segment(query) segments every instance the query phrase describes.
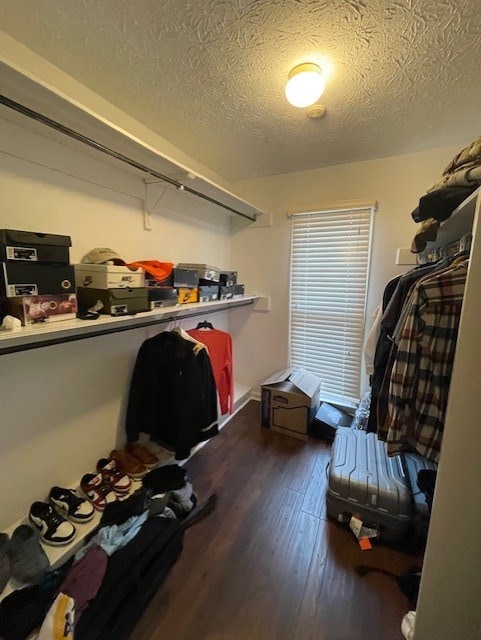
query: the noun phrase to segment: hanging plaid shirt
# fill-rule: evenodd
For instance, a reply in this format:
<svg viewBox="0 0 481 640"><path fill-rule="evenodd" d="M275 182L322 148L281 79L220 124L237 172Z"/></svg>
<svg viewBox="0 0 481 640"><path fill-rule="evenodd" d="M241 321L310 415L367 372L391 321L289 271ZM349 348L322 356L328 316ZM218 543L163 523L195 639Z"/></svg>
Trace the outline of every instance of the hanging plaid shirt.
<svg viewBox="0 0 481 640"><path fill-rule="evenodd" d="M390 378L387 420L380 430L385 434L390 455L399 453L407 443L412 446L422 455L437 462L440 452L449 387L467 271L467 261L457 266L422 280L416 287L409 301L409 310L399 334L398 350Z"/></svg>

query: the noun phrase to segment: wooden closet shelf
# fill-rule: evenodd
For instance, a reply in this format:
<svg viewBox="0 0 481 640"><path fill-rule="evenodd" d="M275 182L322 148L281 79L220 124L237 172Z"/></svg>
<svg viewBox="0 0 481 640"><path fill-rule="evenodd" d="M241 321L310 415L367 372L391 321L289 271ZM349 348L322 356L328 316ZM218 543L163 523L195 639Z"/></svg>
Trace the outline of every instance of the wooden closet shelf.
<svg viewBox="0 0 481 640"><path fill-rule="evenodd" d="M246 295L240 298L218 301L193 303L126 316L115 317L109 316L101 316L96 320L85 320L75 319L22 327L20 331L0 330L0 355L4 355L17 352L105 335L189 318L251 305L260 297L256 295Z"/></svg>

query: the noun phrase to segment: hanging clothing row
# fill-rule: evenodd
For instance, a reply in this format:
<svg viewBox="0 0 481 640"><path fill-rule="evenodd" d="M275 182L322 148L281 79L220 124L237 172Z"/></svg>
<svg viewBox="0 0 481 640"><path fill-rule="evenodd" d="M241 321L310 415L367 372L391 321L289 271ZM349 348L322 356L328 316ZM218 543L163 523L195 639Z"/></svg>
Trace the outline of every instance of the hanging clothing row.
<svg viewBox="0 0 481 640"><path fill-rule="evenodd" d="M215 381L209 356L206 347L180 329L172 331L165 331L145 341L139 349L131 381L126 416L126 435L129 442L137 441L141 433L148 434L152 440L174 452L176 460L182 460L188 458L194 446L218 434L217 411L217 394Z"/></svg>
<svg viewBox="0 0 481 640"><path fill-rule="evenodd" d="M444 259L437 263L419 266L389 282L383 295L382 314L371 379L371 401L368 430L377 432L379 439L387 441L389 455L393 455L407 450L416 451L424 457L437 462L441 446L448 395L468 266L467 252Z"/></svg>
<svg viewBox="0 0 481 640"><path fill-rule="evenodd" d="M141 433L149 435L152 440L175 454L176 459L181 460L188 458L194 446L218 434L218 397L221 414L233 413L234 387L231 335L215 328L211 323L203 322L187 332L178 327L171 331L165 331L145 341L138 352L130 387L126 419L126 432L128 443L137 441Z"/></svg>

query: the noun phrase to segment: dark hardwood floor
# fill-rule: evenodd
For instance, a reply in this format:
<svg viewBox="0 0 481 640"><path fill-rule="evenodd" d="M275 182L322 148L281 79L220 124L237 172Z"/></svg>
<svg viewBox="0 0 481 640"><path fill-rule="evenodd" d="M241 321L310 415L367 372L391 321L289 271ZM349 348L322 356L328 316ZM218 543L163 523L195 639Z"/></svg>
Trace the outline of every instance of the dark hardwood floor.
<svg viewBox="0 0 481 640"><path fill-rule="evenodd" d="M359 577L354 570L358 564L367 564L399 572L417 564L417 558L380 545L362 553L351 531L327 518L325 505L326 469L330 453L330 445L313 439L307 443L260 428L260 404L251 400L223 430L187 463L190 477L201 500L215 491L218 495L217 508L212 514L186 531L184 550L131 636L131 640L400 640L400 620L410 607L392 578L377 574Z"/></svg>

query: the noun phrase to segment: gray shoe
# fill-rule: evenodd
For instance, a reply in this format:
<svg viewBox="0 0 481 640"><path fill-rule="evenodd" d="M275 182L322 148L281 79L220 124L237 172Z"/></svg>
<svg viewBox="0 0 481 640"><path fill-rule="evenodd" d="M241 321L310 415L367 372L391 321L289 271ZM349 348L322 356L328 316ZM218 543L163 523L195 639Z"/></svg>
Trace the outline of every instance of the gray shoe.
<svg viewBox="0 0 481 640"><path fill-rule="evenodd" d="M40 580L40 579L48 569L50 565L49 561L40 543L35 531L29 525L20 525L14 531L11 538L8 550L8 554L11 565L11 574L13 578L23 584L31 584Z"/></svg>
<svg viewBox="0 0 481 640"><path fill-rule="evenodd" d="M8 535L4 533L0 533L0 594L2 593L8 582L10 578L10 561L8 557L9 540Z"/></svg>

